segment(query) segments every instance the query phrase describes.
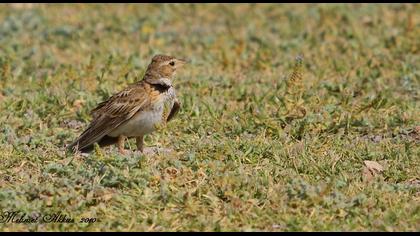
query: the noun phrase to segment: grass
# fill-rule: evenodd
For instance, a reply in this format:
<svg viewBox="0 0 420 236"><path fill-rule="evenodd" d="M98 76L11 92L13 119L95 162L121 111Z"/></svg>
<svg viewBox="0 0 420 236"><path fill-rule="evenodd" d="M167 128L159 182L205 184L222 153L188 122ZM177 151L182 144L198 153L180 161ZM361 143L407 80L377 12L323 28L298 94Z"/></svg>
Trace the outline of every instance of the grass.
<svg viewBox="0 0 420 236"><path fill-rule="evenodd" d="M2 211L19 211L33 217L60 212L75 219L75 223L0 223L0 231L297 231L420 231L420 172L419 42L420 26L419 4L328 4L310 5L288 4L169 4L160 5L140 4L120 5L114 4L36 5L26 6L1 4L0 11L0 204ZM97 104L129 84L140 79L152 56L157 52L191 59L191 64L180 71L174 83L182 106L180 113L165 129L146 137L146 145L174 149L176 154L120 156L115 148L99 149L87 157L67 155L64 148L79 135L90 121L89 111ZM377 161L386 169L371 181L363 181L362 170L365 160ZM302 64L295 72L294 81L288 79L294 70L296 55L302 55ZM85 217L97 220L90 223L79 223ZM127 147L135 148L132 140Z"/></svg>

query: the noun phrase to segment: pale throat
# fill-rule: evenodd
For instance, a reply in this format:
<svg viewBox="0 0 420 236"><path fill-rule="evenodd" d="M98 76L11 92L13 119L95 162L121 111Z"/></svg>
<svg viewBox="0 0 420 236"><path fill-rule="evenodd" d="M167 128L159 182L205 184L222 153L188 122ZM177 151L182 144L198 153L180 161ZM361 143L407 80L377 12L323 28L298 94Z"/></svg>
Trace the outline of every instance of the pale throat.
<svg viewBox="0 0 420 236"><path fill-rule="evenodd" d="M163 77L160 78L155 80L155 83L167 86L168 87L172 87L172 82L169 78Z"/></svg>

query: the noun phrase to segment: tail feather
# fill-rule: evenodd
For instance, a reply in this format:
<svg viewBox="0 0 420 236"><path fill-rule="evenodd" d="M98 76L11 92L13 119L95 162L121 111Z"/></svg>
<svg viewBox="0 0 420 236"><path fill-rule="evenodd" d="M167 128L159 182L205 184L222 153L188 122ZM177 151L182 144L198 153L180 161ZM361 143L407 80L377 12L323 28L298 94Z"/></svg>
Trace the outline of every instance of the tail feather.
<svg viewBox="0 0 420 236"><path fill-rule="evenodd" d="M79 140L76 140L76 141L68 146L68 150L71 151L76 152L74 151L79 151L83 153L85 153L93 151L94 147L94 143L84 147L83 148L79 148ZM101 147L109 146L118 142L118 137L114 137L108 136L107 135L103 137L97 142L94 142L96 143Z"/></svg>

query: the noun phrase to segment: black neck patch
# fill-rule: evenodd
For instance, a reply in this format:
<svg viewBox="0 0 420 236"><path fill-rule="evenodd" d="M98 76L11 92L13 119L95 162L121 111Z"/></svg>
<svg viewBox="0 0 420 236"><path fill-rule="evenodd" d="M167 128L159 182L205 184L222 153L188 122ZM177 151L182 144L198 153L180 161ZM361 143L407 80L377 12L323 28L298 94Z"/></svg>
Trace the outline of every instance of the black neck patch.
<svg viewBox="0 0 420 236"><path fill-rule="evenodd" d="M162 83L151 83L149 84L161 93L163 93L169 90L172 86L173 85L170 85Z"/></svg>
<svg viewBox="0 0 420 236"><path fill-rule="evenodd" d="M145 82L149 84L161 93L168 91L172 86L171 82L169 79L165 78L160 78L156 79L152 77L146 77L144 80Z"/></svg>

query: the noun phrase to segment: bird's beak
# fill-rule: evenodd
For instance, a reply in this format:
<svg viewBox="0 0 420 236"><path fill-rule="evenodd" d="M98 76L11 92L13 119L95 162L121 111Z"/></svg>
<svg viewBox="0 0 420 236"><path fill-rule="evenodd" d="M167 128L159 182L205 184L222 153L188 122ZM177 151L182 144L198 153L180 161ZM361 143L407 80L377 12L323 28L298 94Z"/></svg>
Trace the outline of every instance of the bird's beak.
<svg viewBox="0 0 420 236"><path fill-rule="evenodd" d="M190 62L190 60L186 59L178 59L176 60L180 63L178 64L184 65L185 64L189 64Z"/></svg>

